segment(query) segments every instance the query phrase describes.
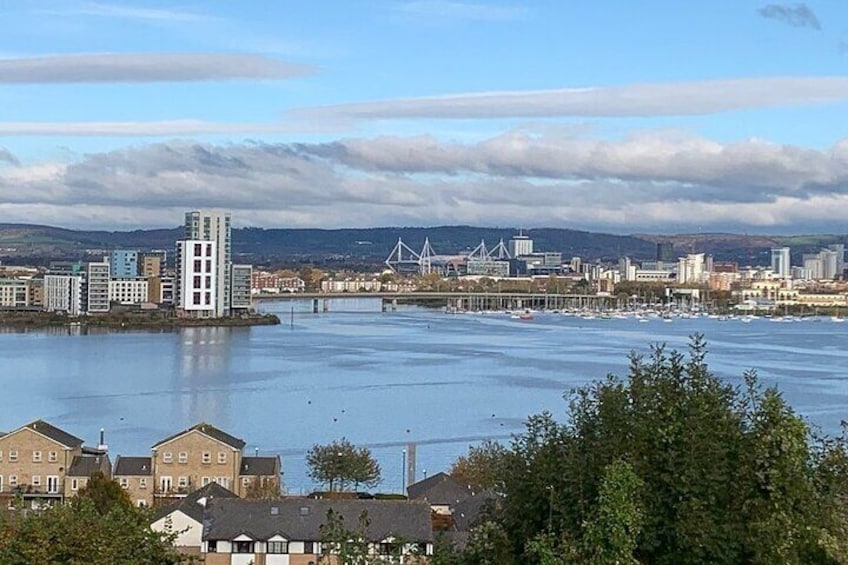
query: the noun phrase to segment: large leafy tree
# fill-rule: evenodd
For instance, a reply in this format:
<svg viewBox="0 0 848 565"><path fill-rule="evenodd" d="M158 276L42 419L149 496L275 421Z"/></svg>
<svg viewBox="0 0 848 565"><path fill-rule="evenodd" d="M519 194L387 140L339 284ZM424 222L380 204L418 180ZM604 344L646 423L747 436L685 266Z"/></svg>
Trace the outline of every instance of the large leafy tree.
<svg viewBox="0 0 848 565"><path fill-rule="evenodd" d="M525 429L497 459L498 475L493 487L499 498L489 514L473 535L464 559L468 563L648 563L652 564L817 563L848 563L848 453L845 438L817 438L775 389L763 389L752 372L744 375L744 384L735 387L712 374L705 363L706 346L701 336L694 336L688 356L656 346L648 356L632 355L629 375L625 378L612 376L571 393L564 424L545 413L529 418Z"/></svg>
<svg viewBox="0 0 848 565"><path fill-rule="evenodd" d="M111 565L117 563L127 565L170 564L185 563L187 558L178 554L172 545L175 535L151 531L149 515L145 512L117 502L103 513L94 498L82 497L70 505L58 505L43 511L29 513L25 516L15 515L0 525L0 563L7 565L27 565L36 563L44 565Z"/></svg>
<svg viewBox="0 0 848 565"><path fill-rule="evenodd" d="M336 490L341 491L361 486L373 487L381 482L381 468L377 461L373 458L369 449L356 447L347 440L343 438L324 445L314 445L307 454L308 476L313 480L320 483L326 484L330 491Z"/></svg>

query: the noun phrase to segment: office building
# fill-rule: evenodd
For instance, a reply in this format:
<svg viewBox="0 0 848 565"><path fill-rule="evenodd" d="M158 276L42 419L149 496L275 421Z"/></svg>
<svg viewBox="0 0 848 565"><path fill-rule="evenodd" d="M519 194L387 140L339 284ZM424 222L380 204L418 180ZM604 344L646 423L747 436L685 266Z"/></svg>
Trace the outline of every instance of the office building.
<svg viewBox="0 0 848 565"><path fill-rule="evenodd" d="M215 243L215 257L216 266L213 281L215 288L214 294L215 298L213 316L218 317L229 315L231 294L231 255L232 251L231 232L231 217L229 213L206 211L197 211L187 212L185 216L185 239L192 241L210 241Z"/></svg>
<svg viewBox="0 0 848 565"><path fill-rule="evenodd" d="M784 278L789 278L791 275L791 270L790 247L771 248L771 267L774 274L776 276Z"/></svg>
<svg viewBox="0 0 848 565"><path fill-rule="evenodd" d="M90 314L101 313L106 313L110 311L110 279L111 267L110 262L104 261L98 262L89 262L86 266L85 292L86 298L85 311Z"/></svg>
<svg viewBox="0 0 848 565"><path fill-rule="evenodd" d="M533 241L529 236L525 236L522 231L519 235L515 235L509 242L508 247L508 251L511 257L515 258L533 254Z"/></svg>
<svg viewBox="0 0 848 565"><path fill-rule="evenodd" d="M674 247L673 243L669 242L660 242L656 244L656 261L665 263L670 264L674 262Z"/></svg>
<svg viewBox="0 0 848 565"><path fill-rule="evenodd" d="M177 273L178 278L176 304L179 309L187 315L194 317L219 317L217 313L217 293L220 286L216 284L218 277L217 245L214 241L202 240L185 240L177 242Z"/></svg>
<svg viewBox="0 0 848 565"><path fill-rule="evenodd" d="M110 255L110 268L112 277L124 279L129 278L134 278L139 276L139 255L138 251L130 250L113 250Z"/></svg>

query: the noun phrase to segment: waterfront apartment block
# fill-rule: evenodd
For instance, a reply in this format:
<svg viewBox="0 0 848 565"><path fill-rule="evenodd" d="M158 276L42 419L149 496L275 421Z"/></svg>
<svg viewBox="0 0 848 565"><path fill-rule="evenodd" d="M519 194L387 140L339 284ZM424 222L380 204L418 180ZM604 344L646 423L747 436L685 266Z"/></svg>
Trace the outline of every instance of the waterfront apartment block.
<svg viewBox="0 0 848 565"><path fill-rule="evenodd" d="M134 305L141 304L148 301L149 281L143 278L114 278L109 281L109 298L110 302L126 305Z"/></svg>
<svg viewBox="0 0 848 565"><path fill-rule="evenodd" d="M105 261L99 262L91 262L86 265L86 278L85 282L86 292L86 310L88 314L101 313L108 313L110 309L110 278L111 268L109 262Z"/></svg>
<svg viewBox="0 0 848 565"><path fill-rule="evenodd" d="M43 297L43 309L50 312L64 312L71 316L80 316L83 312L83 277L79 275L64 275L48 274L44 276Z"/></svg>
<svg viewBox="0 0 848 565"><path fill-rule="evenodd" d="M153 446L151 457L119 457L116 466L114 476L127 491L135 504L165 504L179 499L199 488L214 482L240 496L246 496L251 488L262 485L279 487L281 466L279 457L243 456L245 442L207 423L200 423L160 441Z"/></svg>
<svg viewBox="0 0 848 565"><path fill-rule="evenodd" d="M11 309L18 308L23 308L30 305L29 296L29 288L28 281L24 279L6 278L0 278L0 308L7 308Z"/></svg>
<svg viewBox="0 0 848 565"><path fill-rule="evenodd" d="M110 255L110 265L112 277L124 279L129 278L134 278L139 276L139 252L136 250L113 250Z"/></svg>
<svg viewBox="0 0 848 565"><path fill-rule="evenodd" d="M252 277L252 266L245 264L232 264L231 303L231 310L243 312L249 310L252 305L251 283Z"/></svg>
<svg viewBox="0 0 848 565"><path fill-rule="evenodd" d="M220 287L217 283L218 275L218 265L217 245L214 241L200 240L177 241L177 269L178 277L176 305L186 315L194 317L219 317L218 310L219 301L217 294Z"/></svg>
<svg viewBox="0 0 848 565"><path fill-rule="evenodd" d="M42 420L37 420L4 435L0 435L0 498L9 501L19 496L33 507L60 502L84 486L94 472L101 471L107 477L111 475L111 466L104 444L95 449L85 447L82 440Z"/></svg>
<svg viewBox="0 0 848 565"><path fill-rule="evenodd" d="M186 213L184 227L185 239L195 241L210 241L216 243L216 267L213 281L215 285L213 317L229 316L231 293L231 272L232 254L231 217L229 213L225 213L200 210ZM178 277L180 272L178 267Z"/></svg>

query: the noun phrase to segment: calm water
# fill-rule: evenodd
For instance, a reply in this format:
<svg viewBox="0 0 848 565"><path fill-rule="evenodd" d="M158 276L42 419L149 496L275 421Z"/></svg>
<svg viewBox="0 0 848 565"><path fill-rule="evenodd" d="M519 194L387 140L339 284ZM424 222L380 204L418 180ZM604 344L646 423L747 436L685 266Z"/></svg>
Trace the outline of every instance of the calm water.
<svg viewBox="0 0 848 565"><path fill-rule="evenodd" d="M520 429L524 417L548 409L561 416L565 409L562 392L611 372L625 374L629 350L646 351L652 342L684 348L691 333L703 332L709 340L711 369L736 384L744 370L755 367L765 382L777 384L794 407L827 432L835 432L848 414L848 353L844 348L848 325L827 321L790 323L686 320L640 324L633 320L586 320L544 313L527 323L499 315L453 315L413 308L380 314L378 300L333 301L330 314L311 315L308 302L295 302L294 327L289 327L291 302L266 303L263 308L281 314L283 326L239 329L199 328L170 333L126 332L68 336L68 330L0 334L0 429L8 430L36 418L45 418L96 445L99 429L104 426L114 461L115 454L146 455L154 442L199 421L208 421L248 441L247 452L282 454L286 483L292 493L312 488L305 474L304 453L312 445L345 436L354 443L370 446L383 466L384 490L400 490L403 446L416 441L418 476L443 470L471 443L487 437L503 438Z"/></svg>

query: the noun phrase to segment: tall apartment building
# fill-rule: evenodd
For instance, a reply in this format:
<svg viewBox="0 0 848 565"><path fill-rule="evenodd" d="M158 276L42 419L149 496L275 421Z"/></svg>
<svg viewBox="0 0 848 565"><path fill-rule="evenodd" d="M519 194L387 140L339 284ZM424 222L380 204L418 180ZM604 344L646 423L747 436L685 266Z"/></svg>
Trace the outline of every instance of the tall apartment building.
<svg viewBox="0 0 848 565"><path fill-rule="evenodd" d="M139 253L135 250L115 250L111 252L110 261L111 274L113 278L134 278L139 276Z"/></svg>
<svg viewBox="0 0 848 565"><path fill-rule="evenodd" d="M791 270L790 247L782 247L780 248L771 248L771 268L775 275L784 278L789 278L791 275Z"/></svg>
<svg viewBox="0 0 848 565"><path fill-rule="evenodd" d="M231 308L232 312L249 310L252 304L251 284L252 282L252 266L245 264L233 264L232 269L231 296Z"/></svg>
<svg viewBox="0 0 848 565"><path fill-rule="evenodd" d="M149 278L161 276L163 264L162 257L160 254L155 254L145 253L140 256L140 263L139 270L142 277Z"/></svg>
<svg viewBox="0 0 848 565"><path fill-rule="evenodd" d="M177 295L175 299L176 307L181 310L187 315L194 317L219 317L218 308L220 304L217 294L221 286L217 283L219 278L217 246L216 242L207 240L184 240L177 242Z"/></svg>
<svg viewBox="0 0 848 565"><path fill-rule="evenodd" d="M62 275L48 274L44 276L43 293L43 309L52 312L63 312L73 316L78 316L84 313L83 302L83 277L79 275Z"/></svg>
<svg viewBox="0 0 848 565"><path fill-rule="evenodd" d="M29 293L28 282L26 279L6 278L0 278L0 308L22 308L29 305Z"/></svg>
<svg viewBox="0 0 848 565"><path fill-rule="evenodd" d="M837 274L841 276L845 267L845 244L832 244L828 245L828 249L836 253L837 265Z"/></svg>
<svg viewBox="0 0 848 565"><path fill-rule="evenodd" d="M106 313L110 311L110 278L111 268L110 263L105 260L101 262L91 262L87 263L85 272L86 274L85 284L86 298L86 312L90 314L99 313Z"/></svg>
<svg viewBox="0 0 848 565"><path fill-rule="evenodd" d="M216 273L214 281L216 287L215 292L214 317L227 316L230 312L231 289L232 277L231 273L232 253L231 228L231 215L227 213L200 210L185 213L185 239L195 241L211 241L216 243Z"/></svg>
<svg viewBox="0 0 848 565"><path fill-rule="evenodd" d="M685 257L681 257L678 261L677 282L680 284L700 284L708 279L709 272L706 267L707 263L704 252L697 254L689 254Z"/></svg>

